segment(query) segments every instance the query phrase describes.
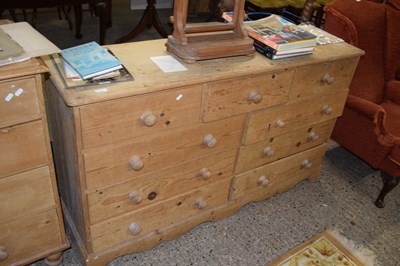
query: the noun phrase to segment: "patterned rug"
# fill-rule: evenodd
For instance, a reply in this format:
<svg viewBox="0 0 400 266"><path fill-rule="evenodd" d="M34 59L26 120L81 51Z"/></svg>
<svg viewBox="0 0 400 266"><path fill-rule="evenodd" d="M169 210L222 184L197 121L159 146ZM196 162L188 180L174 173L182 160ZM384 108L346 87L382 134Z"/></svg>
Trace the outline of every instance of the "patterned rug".
<svg viewBox="0 0 400 266"><path fill-rule="evenodd" d="M372 266L376 265L374 254L368 249L358 246L352 241L345 238L336 230L327 230L315 236L281 256L267 266Z"/></svg>

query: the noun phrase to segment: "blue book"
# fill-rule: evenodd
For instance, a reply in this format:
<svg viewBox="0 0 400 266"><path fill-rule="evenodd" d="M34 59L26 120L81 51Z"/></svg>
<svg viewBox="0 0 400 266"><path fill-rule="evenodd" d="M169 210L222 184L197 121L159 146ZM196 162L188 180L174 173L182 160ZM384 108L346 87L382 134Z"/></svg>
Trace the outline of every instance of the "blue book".
<svg viewBox="0 0 400 266"><path fill-rule="evenodd" d="M94 42L91 42L84 44L65 49L61 51L61 57L85 80L114 71L123 68L122 63L114 56L108 52L105 48L101 47L98 43Z"/></svg>

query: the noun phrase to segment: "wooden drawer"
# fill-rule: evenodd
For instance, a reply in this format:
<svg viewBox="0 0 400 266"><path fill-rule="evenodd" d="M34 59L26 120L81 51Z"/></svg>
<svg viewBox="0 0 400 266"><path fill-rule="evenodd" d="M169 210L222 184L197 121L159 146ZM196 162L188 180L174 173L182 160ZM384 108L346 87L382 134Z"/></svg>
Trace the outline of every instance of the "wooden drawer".
<svg viewBox="0 0 400 266"><path fill-rule="evenodd" d="M0 265L10 265L23 259L27 259L34 260L40 258L55 247L60 247L63 243L60 233L60 229L56 210L55 209L33 215L26 216L21 218L3 223L0 223L0 246L4 246L7 250L8 258L4 261L0 262Z"/></svg>
<svg viewBox="0 0 400 266"><path fill-rule="evenodd" d="M284 103L288 100L288 96L294 73L294 70L274 73L228 80L214 82L207 84L204 95L203 116L203 121L213 121L218 119L248 112L279 104Z"/></svg>
<svg viewBox="0 0 400 266"><path fill-rule="evenodd" d="M124 180L181 164L199 158L212 155L228 149L239 147L244 120L244 116L238 116L215 122L186 127L165 133L161 136L152 135L145 139L135 142L127 142L118 146L114 146L110 149L105 148L101 149L85 151L84 156L87 188L92 189L115 183ZM204 143L204 139L210 135L214 137L210 139L209 145L216 144L215 146L210 148Z"/></svg>
<svg viewBox="0 0 400 266"><path fill-rule="evenodd" d="M295 99L311 95L323 93L332 93L339 90L347 89L349 86L354 72L358 62L358 58L351 58L349 59L345 59L313 65L305 66L296 70L292 89L290 95L290 100L295 100Z"/></svg>
<svg viewBox="0 0 400 266"><path fill-rule="evenodd" d="M9 126L20 123L37 119L41 117L37 94L35 78L31 78L17 79L0 83L0 97L2 100L2 104L0 110L0 128Z"/></svg>
<svg viewBox="0 0 400 266"><path fill-rule="evenodd" d="M153 134L161 134L169 130L190 124L199 123L202 86L196 86L171 91L127 98L98 104L84 106L80 108L80 113L82 121L83 148L87 149L103 145L120 143L123 141L129 141Z"/></svg>
<svg viewBox="0 0 400 266"><path fill-rule="evenodd" d="M46 166L0 179L0 222L24 215L42 210L46 208L55 207L55 204L49 168Z"/></svg>
<svg viewBox="0 0 400 266"><path fill-rule="evenodd" d="M258 193L263 193L267 199L277 193L286 191L300 181L304 179L311 179L316 177L320 173L321 163L328 144L323 144L321 145L294 155L271 163L236 176L234 178L232 184L230 196L230 200L232 200L251 195L258 196Z"/></svg>
<svg viewBox="0 0 400 266"><path fill-rule="evenodd" d="M336 119L332 119L315 125L312 125L293 131L259 142L245 146L241 146L237 163L235 173L241 173L265 164L302 151L321 144L325 142L329 139L332 130Z"/></svg>
<svg viewBox="0 0 400 266"><path fill-rule="evenodd" d="M199 159L183 164L178 167L173 167L159 171L150 175L139 176L126 182L110 187L104 189L100 188L88 193L87 197L88 201L90 221L93 224L99 221L124 213L166 200L174 196L212 183L232 176L234 163L237 153L237 149L231 149L218 154Z"/></svg>
<svg viewBox="0 0 400 266"><path fill-rule="evenodd" d="M345 101L349 90L341 90L336 93L322 96L315 98L308 98L304 100L292 102L287 105L283 105L262 110L256 112L250 113L248 119L243 140L243 144L249 144L268 139L303 127L306 125L311 125L336 118L341 115L343 110Z"/></svg>
<svg viewBox="0 0 400 266"><path fill-rule="evenodd" d="M93 251L97 252L126 241L142 237L148 233L155 232L159 229L196 214L204 210L209 210L222 204L227 201L231 177L217 182L169 199L158 204L149 206L136 211L119 216L91 226L91 232L93 247Z"/></svg>
<svg viewBox="0 0 400 266"><path fill-rule="evenodd" d="M6 175L24 170L30 169L33 167L46 163L48 159L43 128L41 119L30 123L0 129L0 161L2 166L0 169L0 177Z"/></svg>

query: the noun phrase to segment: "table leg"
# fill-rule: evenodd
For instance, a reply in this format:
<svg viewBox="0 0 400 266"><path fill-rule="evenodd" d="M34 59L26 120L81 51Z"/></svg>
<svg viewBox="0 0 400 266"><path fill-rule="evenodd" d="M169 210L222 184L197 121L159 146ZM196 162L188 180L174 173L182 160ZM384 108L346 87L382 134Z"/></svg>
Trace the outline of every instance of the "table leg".
<svg viewBox="0 0 400 266"><path fill-rule="evenodd" d="M120 38L115 42L118 43L122 43L134 38L140 34L146 27L150 29L152 25L162 37L165 38L169 35L168 34L162 25L156 10L155 5L156 0L147 0L147 6L141 19L141 20L133 30L126 35Z"/></svg>
<svg viewBox="0 0 400 266"><path fill-rule="evenodd" d="M98 16L99 16L99 43L100 45L104 45L105 44L106 32L107 24L109 21L107 20L107 16L106 11L107 13L107 3L104 2L100 2L96 4Z"/></svg>
<svg viewBox="0 0 400 266"><path fill-rule="evenodd" d="M82 7L79 3L78 5L74 5L74 11L75 17L76 29L75 38L80 39L83 37L81 32L82 20L83 13L82 12Z"/></svg>

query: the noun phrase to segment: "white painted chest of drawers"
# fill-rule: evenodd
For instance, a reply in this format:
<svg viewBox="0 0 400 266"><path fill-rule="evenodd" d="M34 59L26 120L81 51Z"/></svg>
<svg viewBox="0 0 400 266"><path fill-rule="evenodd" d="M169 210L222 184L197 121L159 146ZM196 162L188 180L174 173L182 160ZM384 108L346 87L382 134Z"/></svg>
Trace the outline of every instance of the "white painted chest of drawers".
<svg viewBox="0 0 400 266"><path fill-rule="evenodd" d="M84 262L89 265L104 264L118 256L151 248L164 240L175 238L204 221L220 219L233 213L246 203L266 199L279 192L284 192L300 181L318 177L329 137L336 118L341 115L352 76L362 51L345 44L317 47L313 55L278 61L272 61L259 55L252 57L239 57L204 61L185 65L187 72L163 73L149 57L165 55L164 40L153 41L109 46L113 52L134 76L136 80L101 86L71 89L65 87L52 62L48 60L52 81L47 86L54 139L55 155L61 194L67 223Z"/></svg>

